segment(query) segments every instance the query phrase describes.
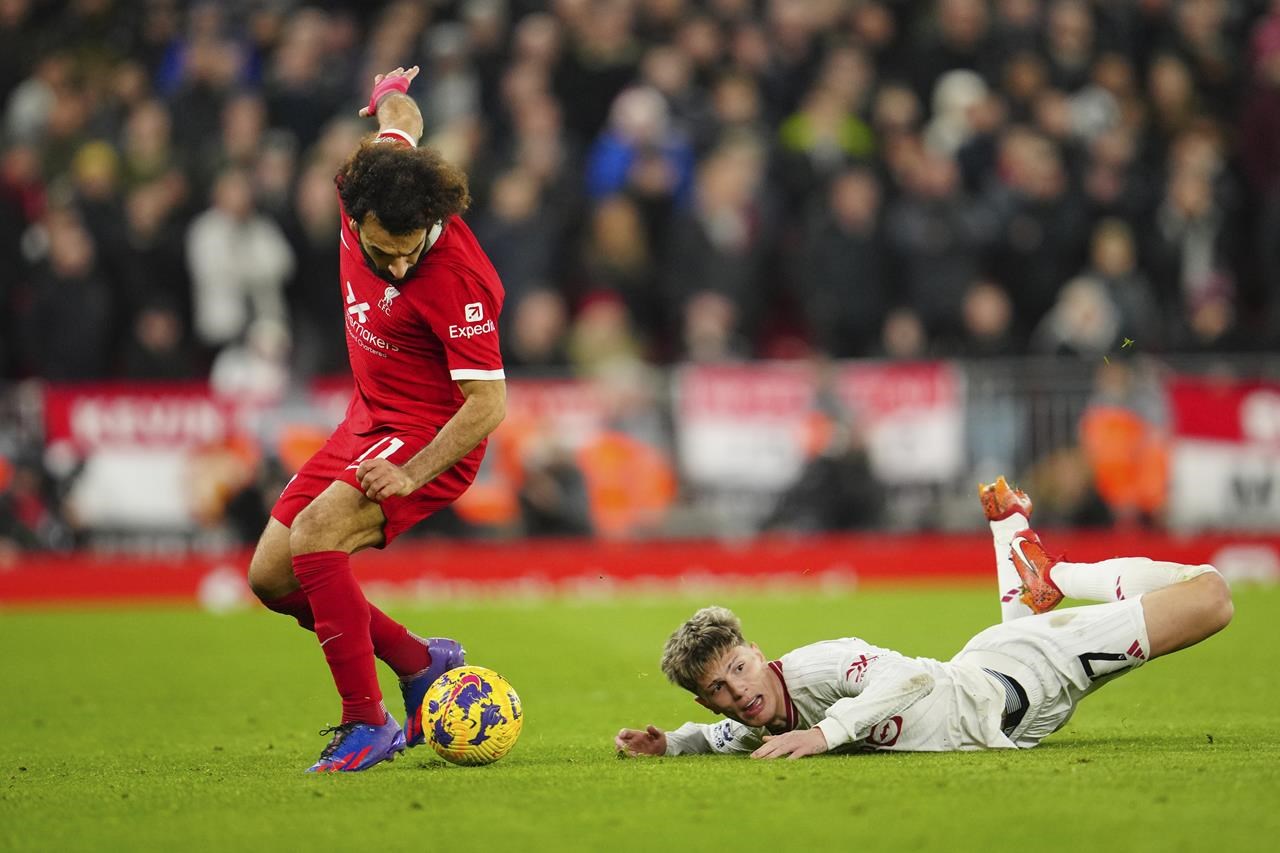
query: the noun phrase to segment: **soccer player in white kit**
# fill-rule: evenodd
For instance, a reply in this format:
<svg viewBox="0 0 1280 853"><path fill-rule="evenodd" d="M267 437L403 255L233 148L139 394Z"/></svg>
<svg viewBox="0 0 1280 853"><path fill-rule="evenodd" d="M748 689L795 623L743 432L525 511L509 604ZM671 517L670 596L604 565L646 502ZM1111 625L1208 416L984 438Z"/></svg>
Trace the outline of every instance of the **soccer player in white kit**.
<svg viewBox="0 0 1280 853"><path fill-rule="evenodd" d="M727 718L714 724L686 723L674 731L623 729L614 740L621 754L749 753L756 758L802 757L834 750L942 751L1033 747L1066 724L1081 699L1108 681L1155 658L1194 644L1225 628L1234 613L1229 588L1215 568L1124 557L1087 565L1052 559L1028 524L1032 502L1002 478L978 491L993 534L1003 621L977 634L948 662L909 657L853 637L819 642L769 661L756 645L744 640L738 618L724 607L703 607L666 642L661 667L671 681L693 693L697 703ZM1051 612L1064 596L1109 603Z"/></svg>

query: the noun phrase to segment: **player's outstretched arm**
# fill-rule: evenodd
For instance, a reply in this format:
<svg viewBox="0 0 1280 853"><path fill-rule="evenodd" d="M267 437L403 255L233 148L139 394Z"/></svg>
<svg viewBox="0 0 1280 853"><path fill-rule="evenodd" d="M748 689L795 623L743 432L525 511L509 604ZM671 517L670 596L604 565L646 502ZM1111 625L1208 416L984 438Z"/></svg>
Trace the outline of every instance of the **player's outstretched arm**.
<svg viewBox="0 0 1280 853"><path fill-rule="evenodd" d="M360 110L360 117L377 116L380 132L398 130L411 137L415 146L425 130L421 113L415 101L407 95L408 86L420 71L417 65L406 70L402 66L386 74L376 74L369 104Z"/></svg>
<svg viewBox="0 0 1280 853"><path fill-rule="evenodd" d="M667 748L667 737L663 731L652 725L648 725L644 730L629 729L623 728L615 738L614 744L619 756L624 757L643 755L650 755L661 756L666 754Z"/></svg>

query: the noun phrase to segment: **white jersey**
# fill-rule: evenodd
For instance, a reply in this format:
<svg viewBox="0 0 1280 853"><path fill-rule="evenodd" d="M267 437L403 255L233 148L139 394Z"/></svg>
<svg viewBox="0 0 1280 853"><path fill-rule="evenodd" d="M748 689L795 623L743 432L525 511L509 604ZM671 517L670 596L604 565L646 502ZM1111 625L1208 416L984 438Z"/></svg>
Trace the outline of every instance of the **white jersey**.
<svg viewBox="0 0 1280 853"><path fill-rule="evenodd" d="M795 650L769 665L782 684L788 731L818 726L826 736L829 750L949 751L1015 747L1000 729L1005 703L1004 687L979 666L908 657L853 637L816 643ZM762 744L768 729L726 720L711 725L688 723L667 734L667 754L751 752Z"/></svg>
<svg viewBox="0 0 1280 853"><path fill-rule="evenodd" d="M1120 602L1075 608L1017 619L979 632L950 662L908 657L854 638L826 641L799 648L769 665L782 684L788 731L816 727L825 734L829 750L943 751L1030 747L1066 724L1080 699L1110 679L1142 664L1150 654L1140 598ZM751 752L763 743L767 729L725 720L712 724L687 723L667 735L667 754ZM1025 694L1025 709L1005 735L1006 687L996 673L1015 680Z"/></svg>

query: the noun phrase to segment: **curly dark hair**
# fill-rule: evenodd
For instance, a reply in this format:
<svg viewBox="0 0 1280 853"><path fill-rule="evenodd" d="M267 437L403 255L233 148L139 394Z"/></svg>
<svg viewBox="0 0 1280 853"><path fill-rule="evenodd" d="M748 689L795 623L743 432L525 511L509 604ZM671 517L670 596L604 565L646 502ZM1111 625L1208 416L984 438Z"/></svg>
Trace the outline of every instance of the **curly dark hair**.
<svg viewBox="0 0 1280 853"><path fill-rule="evenodd" d="M390 234L407 234L430 225L449 216L465 212L471 201L466 174L447 162L434 150L377 142L372 139L364 141L342 167L335 180L345 211L360 224L371 211Z"/></svg>

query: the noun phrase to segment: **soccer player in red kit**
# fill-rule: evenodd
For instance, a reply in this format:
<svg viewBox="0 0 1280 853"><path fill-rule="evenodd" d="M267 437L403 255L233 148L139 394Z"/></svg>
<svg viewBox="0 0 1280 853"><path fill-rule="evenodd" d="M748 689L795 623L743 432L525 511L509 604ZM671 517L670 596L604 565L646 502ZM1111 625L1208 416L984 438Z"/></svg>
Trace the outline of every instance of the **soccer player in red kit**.
<svg viewBox="0 0 1280 853"><path fill-rule="evenodd" d="M376 116L380 131L355 151L335 179L341 204L340 287L355 390L343 422L282 492L259 541L248 572L251 588L270 610L291 616L316 635L342 700L342 719L311 771L360 771L424 741L418 714L425 691L442 672L464 664L464 649L454 640L418 638L367 601L350 568L349 555L366 547L383 547L415 523L453 502L474 480L489 433L504 419L506 391L496 326L505 294L494 268L460 217L470 201L466 177L432 150L416 147L424 127L419 109L406 92L418 68L378 75L365 116ZM404 731L385 709L376 676L375 657L390 666L400 678L406 714Z"/></svg>

